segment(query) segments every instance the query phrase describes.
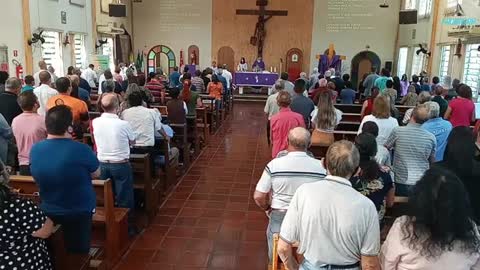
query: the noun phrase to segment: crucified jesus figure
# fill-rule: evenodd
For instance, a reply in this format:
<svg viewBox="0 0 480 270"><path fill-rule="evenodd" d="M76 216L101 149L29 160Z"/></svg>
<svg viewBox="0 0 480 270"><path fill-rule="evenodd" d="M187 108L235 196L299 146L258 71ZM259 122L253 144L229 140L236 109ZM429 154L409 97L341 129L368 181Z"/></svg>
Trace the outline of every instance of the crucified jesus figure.
<svg viewBox="0 0 480 270"><path fill-rule="evenodd" d="M256 24L255 32L253 37L254 42L252 42L252 45L256 45L257 47L258 53L258 57L262 57L263 55L263 50L264 42L266 37L266 33L265 26L266 22L272 18L272 16L259 16L258 21Z"/></svg>

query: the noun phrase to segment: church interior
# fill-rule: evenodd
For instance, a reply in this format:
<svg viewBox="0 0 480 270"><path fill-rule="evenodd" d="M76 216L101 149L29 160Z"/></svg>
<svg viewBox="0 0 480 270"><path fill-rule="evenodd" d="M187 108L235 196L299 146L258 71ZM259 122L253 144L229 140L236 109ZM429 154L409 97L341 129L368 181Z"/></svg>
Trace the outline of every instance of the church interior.
<svg viewBox="0 0 480 270"><path fill-rule="evenodd" d="M120 270L355 269L389 270L480 269L480 111L480 0L1 0L3 22L0 29L0 269Z"/></svg>

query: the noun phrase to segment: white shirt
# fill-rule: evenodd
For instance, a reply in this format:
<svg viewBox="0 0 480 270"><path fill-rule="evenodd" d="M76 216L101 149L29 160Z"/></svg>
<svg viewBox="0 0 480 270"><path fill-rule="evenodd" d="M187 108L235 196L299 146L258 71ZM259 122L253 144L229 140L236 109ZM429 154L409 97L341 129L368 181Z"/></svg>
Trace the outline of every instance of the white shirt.
<svg viewBox="0 0 480 270"><path fill-rule="evenodd" d="M237 67L237 70L241 72L245 72L248 71L248 64L246 63L239 63Z"/></svg>
<svg viewBox="0 0 480 270"><path fill-rule="evenodd" d="M379 130L377 138L377 143L383 145L384 145L387 140L395 127L399 127L398 122L395 118L391 117L384 119L376 118L376 117L372 115L368 115L363 118L358 131L357 134L360 134L362 130L363 125L365 122L372 121L376 123L378 127Z"/></svg>
<svg viewBox="0 0 480 270"><path fill-rule="evenodd" d="M308 262L319 268L323 264L347 265L359 262L362 256L375 256L379 253L380 245L380 232L377 211L372 201L354 189L349 180L329 175L324 180L305 184L298 188L291 202L281 227L280 238L289 243L299 242L298 254L303 254Z"/></svg>
<svg viewBox="0 0 480 270"><path fill-rule="evenodd" d="M97 75L95 71L90 68L87 68L82 72L81 77L87 81L89 83L90 87L96 87L95 82L96 79L97 81Z"/></svg>
<svg viewBox="0 0 480 270"><path fill-rule="evenodd" d="M106 79L103 73L99 78L98 94L99 95L103 93L102 84Z"/></svg>
<svg viewBox="0 0 480 270"><path fill-rule="evenodd" d="M35 95L37 96L39 104L38 114L44 116L46 115L47 107L47 103L50 98L59 94L56 90L45 84L43 84L33 90Z"/></svg>
<svg viewBox="0 0 480 270"><path fill-rule="evenodd" d="M133 129L135 136L136 141L135 146L155 146L155 133L163 128L160 120L161 116L157 110L151 109L146 108L142 106L135 106L137 107L132 107L123 111L121 115L122 119L128 122Z"/></svg>
<svg viewBox="0 0 480 270"><path fill-rule="evenodd" d="M263 193L268 193L272 192L272 202L271 207L275 209L287 209L296 190L303 184L323 180L326 175L326 171L319 160L309 157L306 152L289 152L287 155L274 159L268 163L256 187L256 190Z"/></svg>
<svg viewBox="0 0 480 270"><path fill-rule="evenodd" d="M226 80L227 82L227 88L230 89L232 79L233 79L232 75L228 70L224 69L222 75Z"/></svg>
<svg viewBox="0 0 480 270"><path fill-rule="evenodd" d="M94 139L97 147L97 157L100 162L111 161L119 161L128 160L130 155L130 141L135 141L135 135L128 122L120 119L117 115L109 113L104 113L100 116L92 121Z"/></svg>
<svg viewBox="0 0 480 270"><path fill-rule="evenodd" d="M40 70L33 75L35 84L34 86L37 87L41 84L40 80L39 76L42 71L49 71L47 70ZM52 82L55 82L55 78L54 77L55 75L49 72L50 73Z"/></svg>

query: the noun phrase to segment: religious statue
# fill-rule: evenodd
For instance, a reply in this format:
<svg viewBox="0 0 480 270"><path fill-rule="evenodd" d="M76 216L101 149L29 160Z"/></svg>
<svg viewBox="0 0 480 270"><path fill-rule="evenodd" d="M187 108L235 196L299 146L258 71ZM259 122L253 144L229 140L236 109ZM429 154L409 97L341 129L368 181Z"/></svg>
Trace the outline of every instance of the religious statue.
<svg viewBox="0 0 480 270"><path fill-rule="evenodd" d="M197 57L196 52L197 51L193 50L190 56L190 64L193 65L197 65Z"/></svg>
<svg viewBox="0 0 480 270"><path fill-rule="evenodd" d="M259 57L263 56L263 51L264 43L266 36L265 23L273 17L271 16L266 17L264 16L259 16L258 21L256 25L254 36L252 36L251 41L252 45L257 46L257 50L258 54Z"/></svg>

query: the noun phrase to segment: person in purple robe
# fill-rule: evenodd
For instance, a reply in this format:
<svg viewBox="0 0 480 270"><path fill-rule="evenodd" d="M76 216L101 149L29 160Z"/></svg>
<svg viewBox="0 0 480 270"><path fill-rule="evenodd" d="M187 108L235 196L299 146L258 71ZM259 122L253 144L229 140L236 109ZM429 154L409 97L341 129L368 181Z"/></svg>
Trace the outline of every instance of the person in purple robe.
<svg viewBox="0 0 480 270"><path fill-rule="evenodd" d="M252 66L253 71L255 71L260 72L265 70L265 64L262 59L262 57L258 57L257 59Z"/></svg>

